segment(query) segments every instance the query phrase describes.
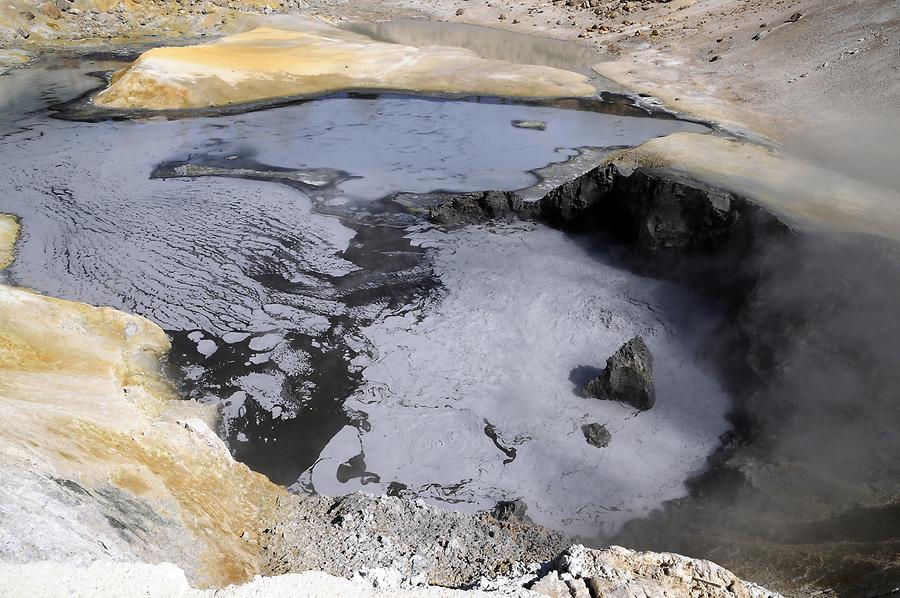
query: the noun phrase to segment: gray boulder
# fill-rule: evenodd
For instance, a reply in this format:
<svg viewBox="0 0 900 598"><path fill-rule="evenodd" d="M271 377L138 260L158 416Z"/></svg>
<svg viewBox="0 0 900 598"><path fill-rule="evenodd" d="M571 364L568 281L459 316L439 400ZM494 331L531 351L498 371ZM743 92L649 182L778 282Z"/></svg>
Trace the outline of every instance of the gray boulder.
<svg viewBox="0 0 900 598"><path fill-rule="evenodd" d="M653 358L646 344L640 336L636 336L627 342L607 360L606 369L596 378L587 383L583 390L584 396L624 402L642 411L650 409L655 404L655 393L652 376Z"/></svg>

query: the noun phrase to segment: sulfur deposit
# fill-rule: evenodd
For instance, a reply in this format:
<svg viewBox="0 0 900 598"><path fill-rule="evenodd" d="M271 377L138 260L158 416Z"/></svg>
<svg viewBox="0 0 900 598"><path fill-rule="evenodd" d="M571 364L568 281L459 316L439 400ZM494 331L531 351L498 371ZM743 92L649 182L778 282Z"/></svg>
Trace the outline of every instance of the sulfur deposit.
<svg viewBox="0 0 900 598"><path fill-rule="evenodd" d="M549 67L514 64L497 60L486 60L470 50L438 46L416 47L377 41L312 20L301 20L290 30L261 27L202 45L156 48L143 53L135 63L115 76L111 86L96 96L95 104L112 108L132 108L156 110L202 108L348 90L380 89L412 92L506 96L519 98L589 96L594 95L594 89L584 75Z"/></svg>
<svg viewBox="0 0 900 598"><path fill-rule="evenodd" d="M2 270L10 265L13 260L14 254L14 247L19 234L20 228L19 222L15 217L4 214L0 214L0 270Z"/></svg>
<svg viewBox="0 0 900 598"><path fill-rule="evenodd" d="M201 585L246 581L258 568L257 546L248 541L249 534L263 527L283 490L231 459L224 445L208 427L211 414L198 404L177 400L172 388L161 374L159 361L170 345L162 329L145 319L113 310L43 296L28 290L0 285L0 416L14 424L0 433L0 522L0 558L6 561L58 560L76 563L95 561L173 561L186 570L190 579Z"/></svg>

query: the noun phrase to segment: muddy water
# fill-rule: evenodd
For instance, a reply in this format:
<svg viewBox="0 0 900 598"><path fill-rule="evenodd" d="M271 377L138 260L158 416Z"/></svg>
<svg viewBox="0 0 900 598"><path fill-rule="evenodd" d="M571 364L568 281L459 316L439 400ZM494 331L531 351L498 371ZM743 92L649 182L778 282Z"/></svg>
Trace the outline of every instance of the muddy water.
<svg viewBox="0 0 900 598"><path fill-rule="evenodd" d="M91 123L53 119L46 109L97 84L83 74L112 67L107 62L87 60L55 69L42 65L1 78L0 149L0 211L21 215L25 230L10 277L17 283L52 295L133 311L161 324L173 341L172 367L188 397L222 406L222 432L237 458L293 489L335 494L361 489L420 497L472 512L502 499L524 498L535 521L594 536L684 493L684 479L699 470L727 427L728 397L692 356L703 329L687 316L696 300L677 286L641 278L619 267L603 248L536 225L472 227L456 232L435 231L424 222L421 208L434 190L522 189L540 183L537 173L556 163L558 173L587 147L600 152L698 126L615 105L595 104L590 111L486 101L442 101L396 96L335 97L240 115ZM659 400L656 409L639 415L619 405L579 398L574 391L617 346L634 334L644 334L656 356ZM610 448L599 450L584 442L582 423L603 422L614 435Z"/></svg>

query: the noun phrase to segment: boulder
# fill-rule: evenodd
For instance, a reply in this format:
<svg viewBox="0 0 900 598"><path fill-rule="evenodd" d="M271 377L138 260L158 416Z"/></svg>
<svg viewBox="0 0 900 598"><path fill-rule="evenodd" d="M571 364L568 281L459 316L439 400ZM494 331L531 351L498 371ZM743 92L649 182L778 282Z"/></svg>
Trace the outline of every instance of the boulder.
<svg viewBox="0 0 900 598"><path fill-rule="evenodd" d="M642 411L650 409L655 404L655 394L652 376L653 359L647 345L639 335L628 341L609 358L601 375L587 383L582 391L585 396L618 401L628 404Z"/></svg>

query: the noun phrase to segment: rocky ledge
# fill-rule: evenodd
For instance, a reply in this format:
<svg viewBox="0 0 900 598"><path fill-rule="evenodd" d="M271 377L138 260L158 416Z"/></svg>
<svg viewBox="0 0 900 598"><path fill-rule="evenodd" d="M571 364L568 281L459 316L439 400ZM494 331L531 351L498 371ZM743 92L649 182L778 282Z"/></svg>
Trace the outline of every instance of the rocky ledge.
<svg viewBox="0 0 900 598"><path fill-rule="evenodd" d="M649 141L638 147L614 153L588 172L555 188L536 201L527 201L515 192L493 191L457 194L430 210L430 219L439 225L456 226L496 219L532 219L576 231L607 231L644 254L662 255L721 252L728 243L733 249L776 230L823 231L877 236L900 241L900 192L871 185L791 158L770 148L713 135L677 133Z"/></svg>

